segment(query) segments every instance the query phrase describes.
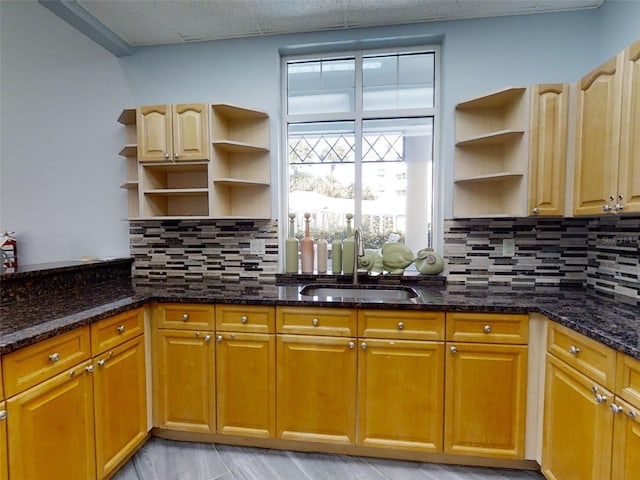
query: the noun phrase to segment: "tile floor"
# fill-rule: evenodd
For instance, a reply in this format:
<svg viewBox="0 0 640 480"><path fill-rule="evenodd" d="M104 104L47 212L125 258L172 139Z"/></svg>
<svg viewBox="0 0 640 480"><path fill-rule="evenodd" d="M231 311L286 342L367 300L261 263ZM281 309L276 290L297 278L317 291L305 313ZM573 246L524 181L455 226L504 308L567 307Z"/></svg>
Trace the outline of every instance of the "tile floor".
<svg viewBox="0 0 640 480"><path fill-rule="evenodd" d="M545 480L538 472L455 466L337 455L292 452L212 444L177 442L153 437L113 478L113 480L326 480Z"/></svg>

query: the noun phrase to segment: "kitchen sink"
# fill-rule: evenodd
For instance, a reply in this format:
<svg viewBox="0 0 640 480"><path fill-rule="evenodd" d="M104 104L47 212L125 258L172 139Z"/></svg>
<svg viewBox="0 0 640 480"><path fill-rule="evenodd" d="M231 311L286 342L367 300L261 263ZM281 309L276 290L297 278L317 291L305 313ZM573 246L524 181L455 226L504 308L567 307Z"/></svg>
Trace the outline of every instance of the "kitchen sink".
<svg viewBox="0 0 640 480"><path fill-rule="evenodd" d="M356 299L381 299L406 300L418 297L418 293L413 288L401 286L386 286L382 287L377 285L341 285L337 286L327 285L317 285L309 284L300 289L300 295L324 299L329 298Z"/></svg>

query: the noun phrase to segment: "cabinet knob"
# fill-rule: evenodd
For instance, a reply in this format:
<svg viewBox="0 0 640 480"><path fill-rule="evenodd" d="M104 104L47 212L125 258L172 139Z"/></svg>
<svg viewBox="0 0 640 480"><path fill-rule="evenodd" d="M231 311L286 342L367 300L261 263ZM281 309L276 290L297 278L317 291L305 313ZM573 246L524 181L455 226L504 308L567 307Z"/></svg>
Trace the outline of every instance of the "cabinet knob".
<svg viewBox="0 0 640 480"><path fill-rule="evenodd" d="M491 333L492 329L491 325L488 325L488 324L483 327L484 332L488 334L489 333Z"/></svg>
<svg viewBox="0 0 640 480"><path fill-rule="evenodd" d="M0 421L5 420L7 420L6 419L8 415L6 410L2 410L1 412L0 410Z"/></svg>
<svg viewBox="0 0 640 480"><path fill-rule="evenodd" d="M613 208L615 212L619 212L619 211L624 209L624 206L621 204L620 203L616 203Z"/></svg>
<svg viewBox="0 0 640 480"><path fill-rule="evenodd" d="M178 153L174 153L173 156L174 160L177 160L179 158L179 154Z"/></svg>
<svg viewBox="0 0 640 480"><path fill-rule="evenodd" d="M187 321L189 320L189 314L185 313L182 316L182 321L186 322Z"/></svg>
<svg viewBox="0 0 640 480"><path fill-rule="evenodd" d="M362 342L360 346L362 350L366 350L368 347L368 346L366 342Z"/></svg>
<svg viewBox="0 0 640 480"><path fill-rule="evenodd" d="M50 353L49 357L48 357L51 362L56 362L60 360L60 358L61 358L59 353L56 352L51 354Z"/></svg>
<svg viewBox="0 0 640 480"><path fill-rule="evenodd" d="M570 354L575 356L575 355L579 354L581 350L577 347L573 345L571 345L568 350Z"/></svg>
<svg viewBox="0 0 640 480"><path fill-rule="evenodd" d="M221 342L223 340L223 336L221 335L217 335L216 340L217 342Z"/></svg>
<svg viewBox="0 0 640 480"><path fill-rule="evenodd" d="M75 370L71 370L69 373L69 377L72 378L74 378L76 373Z"/></svg>
<svg viewBox="0 0 640 480"><path fill-rule="evenodd" d="M630 419L635 421L637 417L637 415L634 411L630 410L627 413L627 414Z"/></svg>
<svg viewBox="0 0 640 480"><path fill-rule="evenodd" d="M204 338L204 340L205 342L209 342L211 339L211 335L207 334Z"/></svg>
<svg viewBox="0 0 640 480"><path fill-rule="evenodd" d="M104 367L105 363L106 365L106 360L104 359L102 359L97 362L97 363L99 367Z"/></svg>
<svg viewBox="0 0 640 480"><path fill-rule="evenodd" d="M85 371L89 373L93 373L94 372L94 368L93 365L87 365L89 366L85 367Z"/></svg>
<svg viewBox="0 0 640 480"><path fill-rule="evenodd" d="M246 315L242 315L240 320L242 324L247 324L248 322L248 317Z"/></svg>
<svg viewBox="0 0 640 480"><path fill-rule="evenodd" d="M355 347L355 342L351 341L348 344L348 348L353 350Z"/></svg>
<svg viewBox="0 0 640 480"><path fill-rule="evenodd" d="M622 407L612 403L611 405L610 403L610 409L614 414L623 413L624 409Z"/></svg>
<svg viewBox="0 0 640 480"><path fill-rule="evenodd" d="M456 354L457 352L457 347L453 346L451 346L450 349L450 351L452 354Z"/></svg>
<svg viewBox="0 0 640 480"><path fill-rule="evenodd" d="M602 206L603 213L604 212L609 212L611 210L611 206L610 206L606 204Z"/></svg>
<svg viewBox="0 0 640 480"><path fill-rule="evenodd" d="M312 321L312 325L314 326L318 326L319 324L319 319L317 318L313 318Z"/></svg>
<svg viewBox="0 0 640 480"><path fill-rule="evenodd" d="M403 330L405 326L403 322L401 321L399 321L397 325L397 329L399 330Z"/></svg>
<svg viewBox="0 0 640 480"><path fill-rule="evenodd" d="M123 325L121 325L117 327L117 331L119 334L123 334L125 331L126 327Z"/></svg>
<svg viewBox="0 0 640 480"><path fill-rule="evenodd" d="M608 400L606 396L599 393L599 391L598 387L594 386L593 385L592 390L594 394L595 401L599 404L604 403Z"/></svg>
<svg viewBox="0 0 640 480"><path fill-rule="evenodd" d="M166 160L170 158L170 155L169 154L165 152L163 155L164 159Z"/></svg>
<svg viewBox="0 0 640 480"><path fill-rule="evenodd" d="M538 215L540 213L540 209L537 207L536 207L532 209L532 213L535 215Z"/></svg>

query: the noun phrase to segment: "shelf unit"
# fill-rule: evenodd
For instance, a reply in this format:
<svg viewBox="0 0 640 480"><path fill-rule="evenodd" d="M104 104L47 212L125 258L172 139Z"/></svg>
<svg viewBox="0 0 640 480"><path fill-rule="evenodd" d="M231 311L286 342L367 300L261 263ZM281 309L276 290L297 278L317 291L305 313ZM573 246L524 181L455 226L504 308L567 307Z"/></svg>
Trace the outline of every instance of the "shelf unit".
<svg viewBox="0 0 640 480"><path fill-rule="evenodd" d="M269 119L267 113L228 104L212 104L211 109L211 121L213 189L211 199L213 216L217 218L271 218L271 208L269 132Z"/></svg>
<svg viewBox="0 0 640 480"><path fill-rule="evenodd" d="M546 206L553 179L549 173L552 167L555 175L558 164L563 170L566 160L566 135L568 86L564 84L552 84L543 86L521 87L511 87L460 103L455 109L455 154L453 200L453 218L492 217L517 217L534 214L562 215L562 201L557 212ZM554 206L560 201L554 197Z"/></svg>
<svg viewBox="0 0 640 480"><path fill-rule="evenodd" d="M153 107L140 107L136 109L125 109L117 120L125 126L125 146L119 153L127 159L127 180L120 186L128 191L129 205L128 210L130 219L178 218L230 218L271 219L271 195L270 180L271 172L269 142L269 119L267 113L233 105L219 103L205 106L209 113L200 117L207 119L207 142L209 151L205 158L189 161L180 153L179 161L142 161L136 140L140 137L141 112ZM166 111L180 110L175 106L166 105Z"/></svg>
<svg viewBox="0 0 640 480"><path fill-rule="evenodd" d="M125 157L126 165L126 180L120 187L127 190L128 206L128 215L130 218L139 216L139 188L137 154L136 108L127 108L123 110L118 118L118 122L125 127L124 132L125 144L124 148L120 150L119 155Z"/></svg>

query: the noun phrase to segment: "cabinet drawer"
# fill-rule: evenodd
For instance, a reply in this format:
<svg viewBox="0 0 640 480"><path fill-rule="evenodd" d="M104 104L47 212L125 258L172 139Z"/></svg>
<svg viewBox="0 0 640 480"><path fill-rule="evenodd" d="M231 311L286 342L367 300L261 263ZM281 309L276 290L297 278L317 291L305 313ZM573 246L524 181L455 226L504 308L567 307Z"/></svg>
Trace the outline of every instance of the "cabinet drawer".
<svg viewBox="0 0 640 480"><path fill-rule="evenodd" d="M358 337L424 340L436 341L444 340L445 326L445 314L441 312L424 312L389 310L359 310L358 315Z"/></svg>
<svg viewBox="0 0 640 480"><path fill-rule="evenodd" d="M547 351L559 358L593 380L611 390L615 388L616 352L608 347L568 328L550 321L548 330Z"/></svg>
<svg viewBox="0 0 640 480"><path fill-rule="evenodd" d="M141 334L144 330L144 309L140 308L134 310L128 311L100 321L91 325L91 340L92 354L95 355L99 354Z"/></svg>
<svg viewBox="0 0 640 480"><path fill-rule="evenodd" d="M622 353L617 352L617 371L616 386L615 390L618 395L627 401L633 404L636 408L640 408L640 361Z"/></svg>
<svg viewBox="0 0 640 480"><path fill-rule="evenodd" d="M226 305L216 305L215 312L216 326L216 330L225 331L235 331L253 333L274 333L275 329L275 308L267 306Z"/></svg>
<svg viewBox="0 0 640 480"><path fill-rule="evenodd" d="M357 329L357 310L347 309L331 308L277 307L276 311L277 329L277 333L296 334L322 335L335 336L355 336Z"/></svg>
<svg viewBox="0 0 640 480"><path fill-rule="evenodd" d="M3 359L4 377L7 397L10 397L31 387L85 360L90 358L90 336L89 327L87 326L54 337L6 355Z"/></svg>
<svg viewBox="0 0 640 480"><path fill-rule="evenodd" d="M479 313L446 313L446 333L447 341L483 343L518 344L528 344L528 314L501 314Z"/></svg>
<svg viewBox="0 0 640 480"><path fill-rule="evenodd" d="M214 330L215 326L215 309L213 305L185 304L175 303L177 304L157 304L154 309L154 313L153 317L155 324L158 328L183 329L190 330Z"/></svg>

